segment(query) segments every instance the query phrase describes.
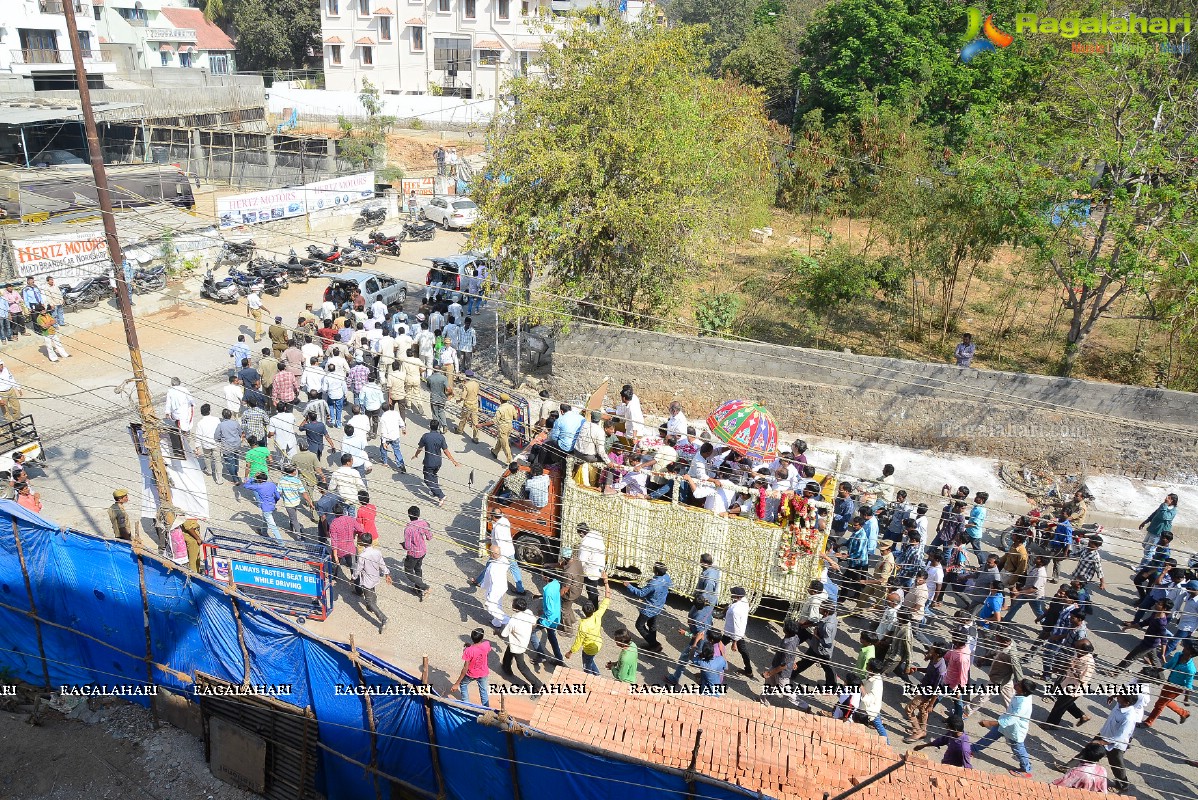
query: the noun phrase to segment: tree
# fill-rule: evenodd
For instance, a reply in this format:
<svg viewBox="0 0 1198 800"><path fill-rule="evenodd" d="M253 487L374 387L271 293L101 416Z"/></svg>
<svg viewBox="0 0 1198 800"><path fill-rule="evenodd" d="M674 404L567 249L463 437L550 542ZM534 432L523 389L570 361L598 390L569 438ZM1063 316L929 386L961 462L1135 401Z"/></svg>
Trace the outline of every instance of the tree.
<svg viewBox="0 0 1198 800"><path fill-rule="evenodd" d="M275 70L301 68L308 60L312 51L319 52L320 40L320 24L317 4L308 0L209 0L205 14L218 5L236 31L238 65L243 69L266 72Z"/></svg>
<svg viewBox="0 0 1198 800"><path fill-rule="evenodd" d="M794 94L794 65L795 55L793 48L777 25L762 25L752 29L741 44L724 58L722 64L723 71L763 90L767 104L772 107L789 107Z"/></svg>
<svg viewBox="0 0 1198 800"><path fill-rule="evenodd" d="M363 78L361 91L357 97L368 114L364 123L358 124L344 116L339 117L339 126L342 132L342 138L338 140L338 155L356 167L364 169L385 170L386 162L386 136L396 121L396 117L383 114L384 107L378 89L369 79ZM381 173L376 177L387 182L395 177L392 173Z"/></svg>
<svg viewBox="0 0 1198 800"><path fill-rule="evenodd" d="M668 19L675 24L702 26L701 33L709 59L709 70L714 77L722 74L723 59L741 44L756 23L756 15L760 4L759 0L672 0L665 8Z"/></svg>
<svg viewBox="0 0 1198 800"><path fill-rule="evenodd" d="M1195 160L1192 133L1198 125L1198 93L1185 59L1153 50L1116 52L1102 58L1082 59L1048 83L1042 101L1012 109L985 144L996 176L1021 192L1020 239L1032 264L1050 273L1061 285L1069 324L1060 372L1069 375L1098 321L1113 316L1184 324L1198 309L1198 276L1192 264L1198 256L1195 228L1198 208L1198 164Z"/></svg>
<svg viewBox="0 0 1198 800"><path fill-rule="evenodd" d="M546 46L540 72L514 78L506 85L514 101L497 116L488 131L489 175L473 189L481 212L472 243L501 255L499 279L528 289L535 277L545 277L549 294L539 294L530 302L554 312L567 303L570 310L641 326L675 302L677 282L716 239L736 235L765 220L772 189L770 150L775 133L765 117L759 92L705 75L705 49L695 29L630 25L608 16L599 27L570 23L561 33L561 46ZM543 298L555 295L563 298L556 306Z"/></svg>

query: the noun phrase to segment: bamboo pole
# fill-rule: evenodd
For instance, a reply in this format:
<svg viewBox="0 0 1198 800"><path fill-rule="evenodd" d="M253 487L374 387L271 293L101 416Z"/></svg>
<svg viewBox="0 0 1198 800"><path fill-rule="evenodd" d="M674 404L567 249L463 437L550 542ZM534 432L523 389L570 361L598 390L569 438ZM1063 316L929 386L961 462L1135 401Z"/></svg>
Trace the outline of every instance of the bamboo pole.
<svg viewBox="0 0 1198 800"><path fill-rule="evenodd" d="M146 646L145 663L147 675L147 686L151 687L155 686L153 667L153 653L150 624L150 615L145 577L144 563L140 553L134 549L134 556L137 562L140 592L143 606L143 620ZM150 708L152 717L152 725L157 730L160 726L155 700L151 694Z"/></svg>
<svg viewBox="0 0 1198 800"><path fill-rule="evenodd" d="M40 621L37 611L28 570L17 520L13 517L12 526L16 548L27 594L29 605L28 615L32 618L34 624L39 655L42 663L43 679L48 690L52 688L50 680Z"/></svg>

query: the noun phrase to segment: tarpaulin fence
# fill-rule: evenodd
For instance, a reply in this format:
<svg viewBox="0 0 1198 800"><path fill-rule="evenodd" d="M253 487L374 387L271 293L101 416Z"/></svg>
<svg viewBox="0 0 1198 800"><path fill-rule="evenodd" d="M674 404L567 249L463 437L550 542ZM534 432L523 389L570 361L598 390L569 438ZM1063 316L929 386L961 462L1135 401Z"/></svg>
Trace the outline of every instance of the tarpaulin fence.
<svg viewBox="0 0 1198 800"><path fill-rule="evenodd" d="M368 696L337 692L336 686L420 686L420 680L377 658L325 641L209 579L191 574L149 553L135 552L129 543L63 529L9 501L0 501L0 668L12 677L41 686L158 686L197 700L192 690L198 673L238 686L288 686L272 698L314 716L319 734L318 790L331 800L390 796L394 787L403 795L458 800L559 800L566 795L577 800L704 798L738 800L763 796L713 779L594 750L537 732L512 732L476 722L482 710L432 695L381 693ZM149 697L129 698L149 706Z"/></svg>

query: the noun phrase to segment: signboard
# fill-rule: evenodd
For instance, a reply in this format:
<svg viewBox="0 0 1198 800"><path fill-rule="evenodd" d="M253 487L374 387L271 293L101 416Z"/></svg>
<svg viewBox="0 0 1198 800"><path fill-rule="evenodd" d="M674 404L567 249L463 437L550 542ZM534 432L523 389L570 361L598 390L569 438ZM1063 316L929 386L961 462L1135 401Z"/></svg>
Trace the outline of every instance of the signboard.
<svg viewBox="0 0 1198 800"><path fill-rule="evenodd" d="M196 33L194 29L158 28L146 28L146 39L153 41L177 41L196 42Z"/></svg>
<svg viewBox="0 0 1198 800"><path fill-rule="evenodd" d="M220 227L225 228L267 222L299 216L328 208L334 208L374 197L374 171L320 181L296 187L218 198L215 204Z"/></svg>
<svg viewBox="0 0 1198 800"><path fill-rule="evenodd" d="M407 198L414 190L418 196L433 196L435 193L435 177L428 177L424 178L401 179L401 193L402 197Z"/></svg>
<svg viewBox="0 0 1198 800"><path fill-rule="evenodd" d="M500 404L500 393L497 389L487 386L480 386L479 405L483 423L482 427L495 436L494 416ZM509 399L517 407L517 416L513 424L513 431L518 441L518 447L522 449L527 444L529 437L529 418L530 414L527 400L520 396L516 396Z"/></svg>
<svg viewBox="0 0 1198 800"><path fill-rule="evenodd" d="M303 189L297 188L289 188L220 198L216 199L216 210L221 228L265 222L304 215L306 211Z"/></svg>
<svg viewBox="0 0 1198 800"><path fill-rule="evenodd" d="M106 241L102 231L81 231L68 236L42 237L33 239L13 240L11 244L13 261L18 273L22 278L50 274L69 285L81 278L104 274L110 265Z"/></svg>
<svg viewBox="0 0 1198 800"><path fill-rule="evenodd" d="M322 593L320 576L313 572L229 559L231 577L236 584L244 586L252 586L262 589L314 597L319 597Z"/></svg>

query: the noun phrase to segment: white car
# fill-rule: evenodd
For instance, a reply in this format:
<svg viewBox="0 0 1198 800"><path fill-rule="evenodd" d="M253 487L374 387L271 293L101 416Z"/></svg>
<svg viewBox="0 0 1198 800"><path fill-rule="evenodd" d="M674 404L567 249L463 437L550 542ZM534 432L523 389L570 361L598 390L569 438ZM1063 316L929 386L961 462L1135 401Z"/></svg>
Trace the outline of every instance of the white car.
<svg viewBox="0 0 1198 800"><path fill-rule="evenodd" d="M478 207L472 200L465 198L443 197L433 197L423 208L421 213L424 218L440 224L446 229L458 229L469 228L476 222L478 215Z"/></svg>

